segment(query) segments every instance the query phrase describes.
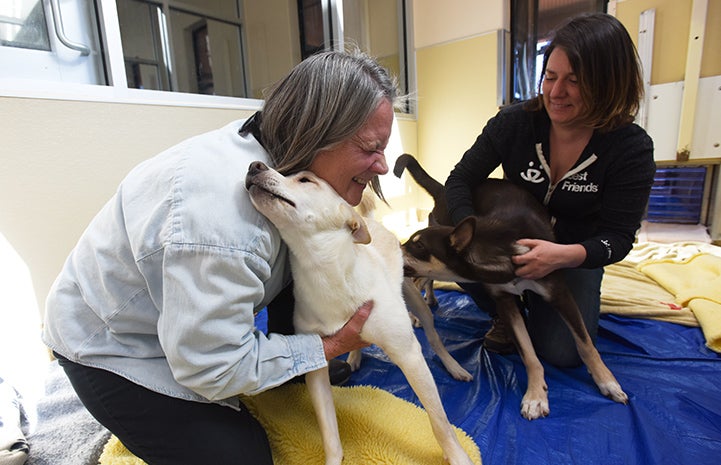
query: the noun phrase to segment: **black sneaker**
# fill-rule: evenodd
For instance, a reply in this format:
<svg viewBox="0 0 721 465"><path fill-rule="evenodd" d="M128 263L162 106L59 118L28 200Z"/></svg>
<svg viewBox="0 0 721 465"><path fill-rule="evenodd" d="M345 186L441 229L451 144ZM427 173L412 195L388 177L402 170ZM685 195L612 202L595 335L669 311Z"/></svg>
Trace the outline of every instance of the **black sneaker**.
<svg viewBox="0 0 721 465"><path fill-rule="evenodd" d="M490 351L501 354L510 354L516 352L516 348L511 333L512 330L506 326L502 319L497 316L493 318L491 327L484 337L483 342L483 346Z"/></svg>
<svg viewBox="0 0 721 465"><path fill-rule="evenodd" d="M341 386L347 383L351 376L352 372L350 364L342 360L338 359L332 359L328 362L329 376L331 385L337 386Z"/></svg>

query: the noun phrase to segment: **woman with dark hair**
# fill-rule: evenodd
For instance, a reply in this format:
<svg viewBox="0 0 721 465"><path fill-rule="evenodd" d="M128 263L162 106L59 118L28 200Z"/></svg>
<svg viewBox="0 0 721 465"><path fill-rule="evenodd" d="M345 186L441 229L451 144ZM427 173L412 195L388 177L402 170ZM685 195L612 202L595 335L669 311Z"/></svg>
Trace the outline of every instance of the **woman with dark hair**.
<svg viewBox="0 0 721 465"><path fill-rule="evenodd" d="M545 52L538 97L503 109L489 121L479 137L454 168L445 183L449 210L455 223L474 213L470 194L475 186L500 165L507 179L533 194L549 210L554 226L556 243L528 238L518 242L530 248L528 252L514 257L517 276L535 280L561 268L580 309L589 332L595 340L600 312L600 289L604 266L622 260L631 248L647 203L655 171L652 140L642 128L633 123L643 92L641 72L635 46L623 25L611 15L597 13L573 18L558 29ZM518 306L527 308L527 328L539 357L557 366L574 366L581 363L570 332L557 313L537 295L527 292ZM488 349L503 353L513 350L512 337L500 320L494 318L493 326L483 341ZM495 317L495 306L479 284L464 285L479 306Z"/></svg>
<svg viewBox="0 0 721 465"><path fill-rule="evenodd" d="M271 322L291 314L288 288L291 276L287 249L274 226L254 209L243 183L250 163L259 160L288 174L308 169L327 181L350 205L357 205L368 183L380 195L376 176L387 173L384 151L390 136L397 87L387 72L371 58L358 52L325 52L306 59L268 93L263 111L217 130L191 138L138 165L123 179L116 193L87 227L55 282L47 300L43 340L53 350L84 405L96 419L118 437L129 450L149 464L273 464L266 433L240 401L238 394L253 395L327 365L334 357L365 345L359 335L373 302L365 304L337 334L327 337L274 329ZM254 314L269 306L269 335L255 329Z"/></svg>

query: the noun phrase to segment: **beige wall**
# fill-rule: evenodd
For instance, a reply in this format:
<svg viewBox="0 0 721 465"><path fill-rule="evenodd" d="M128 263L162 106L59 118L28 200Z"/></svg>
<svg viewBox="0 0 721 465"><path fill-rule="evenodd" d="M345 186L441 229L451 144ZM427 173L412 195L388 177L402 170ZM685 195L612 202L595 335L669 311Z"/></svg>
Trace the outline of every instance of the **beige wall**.
<svg viewBox="0 0 721 465"><path fill-rule="evenodd" d="M397 157L403 153L418 153L417 141L418 137L416 119L397 115L396 124L391 135L391 139L385 152L390 171L387 175L381 177L381 185L388 205L377 201L375 217L381 221L390 229L396 233L402 241L418 228L419 223L418 202L418 193L414 184L406 178L398 179L392 174L393 165Z"/></svg>
<svg viewBox="0 0 721 465"><path fill-rule="evenodd" d="M721 75L721 0L708 0L707 13L705 27L705 33L703 47L703 58L701 66L701 77L705 77Z"/></svg>
<svg viewBox="0 0 721 465"><path fill-rule="evenodd" d="M251 98L262 98L263 90L286 74L288 70L300 61L299 26L298 28L297 5L295 0L244 0L243 5L246 22L245 36L248 42L246 49L248 55L249 67L251 74L247 76Z"/></svg>
<svg viewBox="0 0 721 465"><path fill-rule="evenodd" d="M413 14L414 40L416 48L419 49L451 41L466 39L473 36L502 29L510 29L510 12L508 2L503 0L413 0Z"/></svg>
<svg viewBox="0 0 721 465"><path fill-rule="evenodd" d="M0 138L3 142L0 175L0 232L29 268L38 304L42 308L49 288L61 268L65 258L92 217L109 198L122 178L134 165L185 138L223 125L242 116L243 112L231 110L65 101L0 97L0 113L6 116L0 128Z"/></svg>
<svg viewBox="0 0 721 465"><path fill-rule="evenodd" d="M485 125L486 121L498 111L497 79L498 47L498 30L509 30L509 12L507 2L499 0L452 0L441 2L430 0L414 0L413 5L413 26L416 51L416 62L418 134L418 150L415 154L428 172L440 182L444 182L450 171L465 151L470 147ZM415 193L415 203L427 212L432 208L432 202L428 195L411 182L411 191Z"/></svg>
<svg viewBox="0 0 721 465"><path fill-rule="evenodd" d="M655 9L654 39L651 84L657 84L682 81L685 73L686 55L688 47L691 15L693 0L619 0L616 5L616 16L626 27L635 43L638 43L639 17L642 12L648 9ZM721 75L721 0L708 0L703 46L703 55L701 67L701 77Z"/></svg>
<svg viewBox="0 0 721 465"><path fill-rule="evenodd" d="M493 32L463 40L425 48L417 51L418 91L418 135L419 155L428 170L438 176L440 181L444 181L450 171L466 150L470 147L485 125L486 121L497 112L497 74L495 69L498 53L497 33Z"/></svg>

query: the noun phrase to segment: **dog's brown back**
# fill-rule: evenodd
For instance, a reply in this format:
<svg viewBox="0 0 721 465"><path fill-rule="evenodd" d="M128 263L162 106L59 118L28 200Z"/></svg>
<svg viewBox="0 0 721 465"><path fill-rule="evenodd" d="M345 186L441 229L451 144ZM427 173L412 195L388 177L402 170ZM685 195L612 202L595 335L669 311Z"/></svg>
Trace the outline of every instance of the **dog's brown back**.
<svg viewBox="0 0 721 465"><path fill-rule="evenodd" d="M489 240L495 241L512 242L522 238L531 238L553 241L554 236L549 215L543 206L528 192L506 180L493 178L489 178L482 181L473 191L473 204L476 215L483 218L480 222ZM399 179L405 169L413 178L434 200L434 206L429 219L429 224L452 226L452 221L448 212L444 185L430 176L412 155L404 154L398 157L393 172Z"/></svg>

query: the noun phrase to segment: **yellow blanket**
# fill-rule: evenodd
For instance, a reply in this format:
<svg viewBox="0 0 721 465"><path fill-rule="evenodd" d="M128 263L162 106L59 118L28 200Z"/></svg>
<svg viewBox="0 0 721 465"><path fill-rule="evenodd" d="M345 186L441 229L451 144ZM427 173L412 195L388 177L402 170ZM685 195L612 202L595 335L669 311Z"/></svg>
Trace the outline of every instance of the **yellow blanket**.
<svg viewBox="0 0 721 465"><path fill-rule="evenodd" d="M424 410L383 390L367 386L332 387L338 419L340 435L344 450L344 464L351 465L382 464L405 465L440 465L444 463L442 452L433 436L428 418ZM323 463L323 451L319 431L306 386L302 384L287 384L280 387L242 400L267 430L275 465L303 465ZM113 436L105 447L100 459L100 465L145 465L143 461L134 456ZM459 429L455 428L461 444L476 465L481 465L481 457L478 447L468 435Z"/></svg>
<svg viewBox="0 0 721 465"><path fill-rule="evenodd" d="M704 253L700 253L680 262L669 259L642 261L638 266L639 270L657 282L668 291L675 296L675 302L679 305L689 307L698 321L706 339L706 345L711 349L717 352L721 352L721 257Z"/></svg>
<svg viewBox="0 0 721 465"><path fill-rule="evenodd" d="M635 264L628 261L623 261L606 267L601 288L601 313L615 314L633 318L647 318L695 327L699 326L698 321L690 309L676 303L674 295L662 287L655 281L638 270Z"/></svg>

